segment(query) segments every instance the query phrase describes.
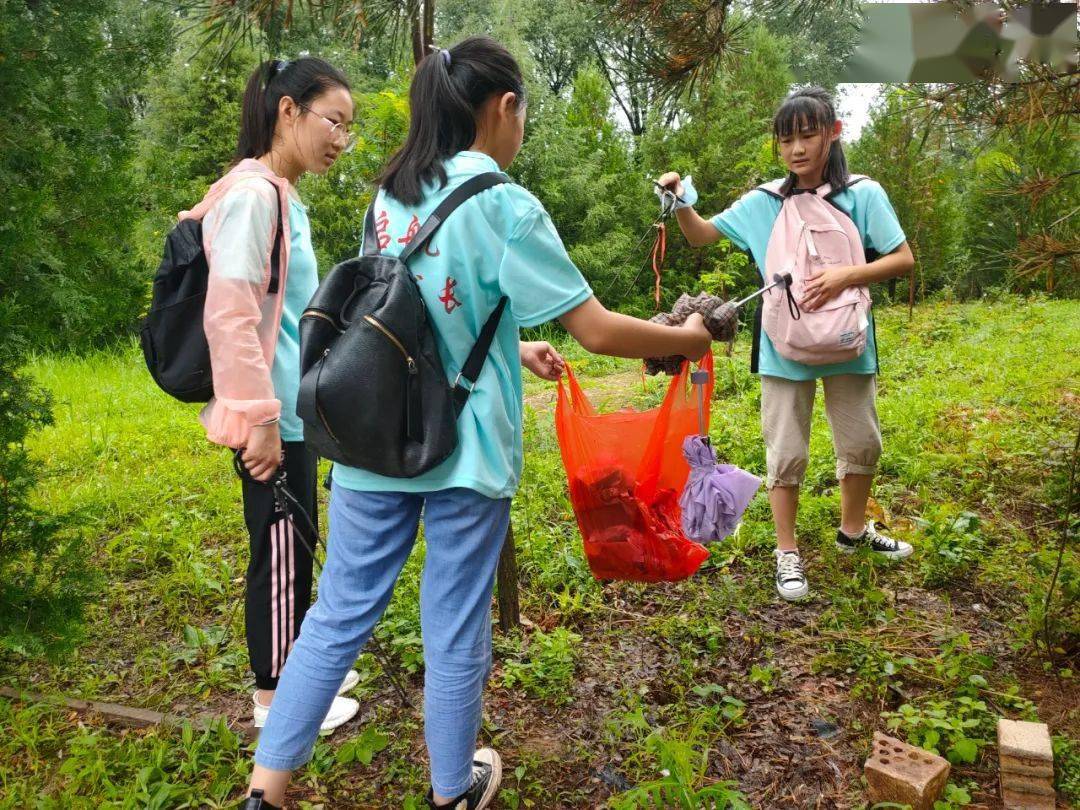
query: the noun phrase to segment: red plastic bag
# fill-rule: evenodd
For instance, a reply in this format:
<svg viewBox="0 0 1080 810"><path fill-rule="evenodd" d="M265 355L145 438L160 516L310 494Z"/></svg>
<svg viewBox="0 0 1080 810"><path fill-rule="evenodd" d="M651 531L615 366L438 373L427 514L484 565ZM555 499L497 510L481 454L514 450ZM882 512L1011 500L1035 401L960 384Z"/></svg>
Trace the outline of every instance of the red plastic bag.
<svg viewBox="0 0 1080 810"><path fill-rule="evenodd" d="M703 546L688 539L682 531L679 498L690 471L681 449L685 436L698 433L697 390L690 383L688 361L672 381L661 406L641 412L628 409L608 414L597 413L568 366L566 372L568 386L560 379L556 412L556 427L563 462L568 476L570 497L584 542L585 553L593 575L599 580L676 581L694 574L709 554ZM701 361L701 368L710 372L704 393L706 403L711 402L713 358L711 352Z"/></svg>

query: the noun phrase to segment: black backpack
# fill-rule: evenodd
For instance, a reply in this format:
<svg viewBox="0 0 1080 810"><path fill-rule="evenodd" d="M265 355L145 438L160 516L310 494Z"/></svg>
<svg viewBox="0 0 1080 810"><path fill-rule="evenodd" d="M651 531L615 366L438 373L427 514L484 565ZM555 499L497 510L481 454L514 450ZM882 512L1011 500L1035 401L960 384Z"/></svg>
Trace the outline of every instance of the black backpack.
<svg viewBox="0 0 1080 810"><path fill-rule="evenodd" d="M381 256L374 221L374 198L366 214L363 255L336 265L321 283L300 320L301 380L296 412L304 422L306 444L325 458L392 478L412 478L434 468L455 451L458 442L456 420L482 370L507 299L503 297L489 317L456 380L449 384L419 289L407 266L409 258L422 250L442 222L463 202L488 188L511 181L505 174L490 172L472 177L450 193L421 227L398 257Z"/></svg>
<svg viewBox="0 0 1080 810"><path fill-rule="evenodd" d="M141 326L140 338L146 365L155 382L166 393L182 402L208 402L214 395L209 347L202 324L209 272L203 245L201 220L186 219L179 222L166 236L163 257L153 281L151 307ZM275 185L278 202L278 227L272 250L269 294L277 294L279 285L281 228L280 215L280 193Z"/></svg>

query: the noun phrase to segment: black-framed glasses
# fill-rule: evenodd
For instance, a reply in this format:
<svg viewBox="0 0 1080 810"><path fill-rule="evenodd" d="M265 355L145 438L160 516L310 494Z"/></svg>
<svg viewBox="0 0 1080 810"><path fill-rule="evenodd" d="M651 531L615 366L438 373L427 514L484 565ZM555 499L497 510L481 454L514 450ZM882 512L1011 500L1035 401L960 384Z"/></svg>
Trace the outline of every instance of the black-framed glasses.
<svg viewBox="0 0 1080 810"><path fill-rule="evenodd" d="M313 110L305 104L298 103L299 107L316 116L323 119L326 123L330 125L331 137L336 140L344 140L345 145L342 151L346 153L351 152L356 145L358 138L357 133L351 131L346 125L336 122L321 114Z"/></svg>

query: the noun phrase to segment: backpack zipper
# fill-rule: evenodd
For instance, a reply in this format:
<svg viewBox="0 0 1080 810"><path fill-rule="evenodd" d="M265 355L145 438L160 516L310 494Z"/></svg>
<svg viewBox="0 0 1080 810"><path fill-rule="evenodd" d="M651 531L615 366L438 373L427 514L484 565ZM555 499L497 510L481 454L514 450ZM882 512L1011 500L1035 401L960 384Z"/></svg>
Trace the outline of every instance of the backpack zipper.
<svg viewBox="0 0 1080 810"><path fill-rule="evenodd" d="M344 331L337 323L334 319L322 312L314 309L309 309L302 312L301 319L308 317L317 317L327 321L340 333L344 333Z"/></svg>
<svg viewBox="0 0 1080 810"><path fill-rule="evenodd" d="M315 389L316 388L314 400L316 412L325 429L334 443L339 444L335 434L333 432L318 401L318 378L317 376ZM330 352L330 348L325 348L321 362L324 363ZM321 372L322 368L320 367L319 377L321 377ZM319 313L321 317L328 317L320 313Z"/></svg>
<svg viewBox="0 0 1080 810"><path fill-rule="evenodd" d="M418 370L415 362L401 341L391 331L375 318L369 315L364 315L363 319L374 327L387 337L399 350L406 362L408 369L409 375L415 375Z"/></svg>

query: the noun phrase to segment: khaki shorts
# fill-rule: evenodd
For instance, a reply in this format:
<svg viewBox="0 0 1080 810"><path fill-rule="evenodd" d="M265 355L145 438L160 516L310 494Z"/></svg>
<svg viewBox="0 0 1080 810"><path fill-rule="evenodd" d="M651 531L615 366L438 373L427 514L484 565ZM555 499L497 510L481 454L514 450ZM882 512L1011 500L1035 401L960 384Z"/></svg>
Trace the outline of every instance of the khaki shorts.
<svg viewBox="0 0 1080 810"><path fill-rule="evenodd" d="M802 483L808 463L812 413L817 384L816 380L794 381L772 376L761 375L761 424L766 445L767 489L777 486L797 487ZM827 419L831 429L836 458L836 475L839 480L850 474L873 475L882 450L882 443L875 403L876 391L876 376L872 374L844 374L822 378Z"/></svg>

